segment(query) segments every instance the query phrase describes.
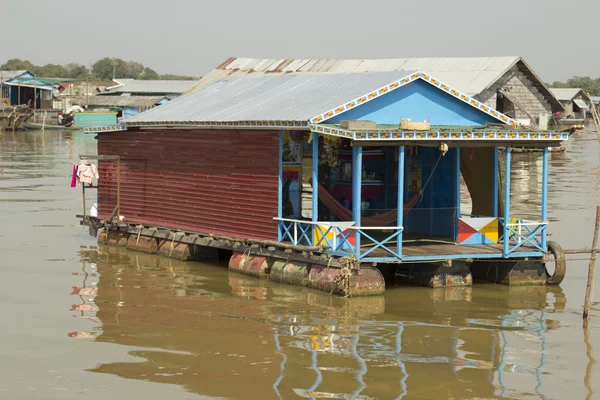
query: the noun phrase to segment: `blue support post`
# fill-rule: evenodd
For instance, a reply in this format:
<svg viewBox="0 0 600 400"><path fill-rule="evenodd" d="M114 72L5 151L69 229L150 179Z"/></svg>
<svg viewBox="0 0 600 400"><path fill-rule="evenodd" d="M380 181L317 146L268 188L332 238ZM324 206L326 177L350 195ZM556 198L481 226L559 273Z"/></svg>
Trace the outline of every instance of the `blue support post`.
<svg viewBox="0 0 600 400"><path fill-rule="evenodd" d="M362 146L357 146L355 142L352 149L353 154L352 179L352 209L353 219L357 227L361 227L361 205L362 183ZM356 254L360 256L360 235L358 231L356 231L355 243L356 245Z"/></svg>
<svg viewBox="0 0 600 400"><path fill-rule="evenodd" d="M503 254L506 259L509 255L510 241L509 230L508 226L510 219L510 193L511 157L511 148L507 146L506 148L505 173L504 205L504 219Z"/></svg>
<svg viewBox="0 0 600 400"><path fill-rule="evenodd" d="M397 217L397 227L403 227L403 218L404 210L403 212L404 200L404 174L405 152L405 147L400 145L399 149L398 164L398 191L397 208L398 212ZM400 232L397 238L397 253L402 257L402 250L403 232Z"/></svg>
<svg viewBox="0 0 600 400"><path fill-rule="evenodd" d="M278 218L282 218L283 204L283 169L283 131L279 131L279 144L278 167ZM282 242L282 231L281 226L282 222L278 220L278 241Z"/></svg>
<svg viewBox="0 0 600 400"><path fill-rule="evenodd" d="M312 221L317 223L318 219L318 152L319 136L317 132L313 132L312 145L312 186L313 190L312 197Z"/></svg>
<svg viewBox="0 0 600 400"><path fill-rule="evenodd" d="M460 196L461 192L461 183L460 176L461 178L460 163L460 148L456 148L455 161L455 175L456 183L455 187L456 189L455 198L456 212L455 233L454 235L455 243L458 243L458 220L461 216L461 200Z"/></svg>
<svg viewBox="0 0 600 400"><path fill-rule="evenodd" d="M547 213L548 199L548 175L549 171L548 160L548 149L546 146L543 150L543 157L542 180L542 198L541 217L543 223L547 222L548 217ZM542 234L542 247L546 252L547 248L547 225Z"/></svg>
<svg viewBox="0 0 600 400"><path fill-rule="evenodd" d="M492 217L498 218L499 214L498 205L499 207L498 200L499 195L498 162L498 147L493 147L493 166L492 189L492 197L493 195L492 204Z"/></svg>

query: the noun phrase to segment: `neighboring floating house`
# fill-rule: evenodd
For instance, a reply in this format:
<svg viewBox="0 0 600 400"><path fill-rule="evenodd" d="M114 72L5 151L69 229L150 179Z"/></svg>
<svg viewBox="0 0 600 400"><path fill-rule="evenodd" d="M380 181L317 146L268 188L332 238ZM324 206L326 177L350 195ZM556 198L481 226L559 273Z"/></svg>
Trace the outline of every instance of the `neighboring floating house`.
<svg viewBox="0 0 600 400"><path fill-rule="evenodd" d="M590 108L588 103L589 99L583 90L579 88L552 88L551 91L564 107L564 112L562 116L565 119L578 120L582 120L586 118L586 115Z"/></svg>
<svg viewBox="0 0 600 400"><path fill-rule="evenodd" d="M104 96L111 96L109 95L119 96L123 95L130 96L158 96L167 97L171 99L179 96L183 93L191 89L198 81L172 80L144 80L124 79L122 80L116 80L117 85L101 93Z"/></svg>
<svg viewBox="0 0 600 400"><path fill-rule="evenodd" d="M120 112L125 119L132 117L140 113L169 102L168 98L161 96L85 96L72 99L72 103L79 105L92 112L113 111Z"/></svg>
<svg viewBox="0 0 600 400"><path fill-rule="evenodd" d="M552 114L563 111L562 105L553 95L544 83L521 57L461 57L411 58L350 60L318 59L270 59L230 58L206 75L194 86L193 91L216 80L229 77L292 74L385 72L389 71L412 70L426 71L465 94L506 115L516 119L525 124L539 126L541 118L543 124Z"/></svg>
<svg viewBox="0 0 600 400"><path fill-rule="evenodd" d="M54 84L58 81L62 81L57 79L49 79L35 78L33 74L28 71L0 71L0 79L2 82L2 98L7 99L11 105L28 105L33 106L35 100L36 108L41 108L45 101L51 102L54 90Z"/></svg>
<svg viewBox="0 0 600 400"><path fill-rule="evenodd" d="M513 267L524 258L536 278L543 269L542 258L548 251L547 230L548 148L568 139L568 133L527 130L515 120L425 72L417 71L342 73L223 78L130 120L125 127L99 127L89 130L97 133L102 184L98 189L99 217L90 222L137 234L133 247L142 235L172 246L177 241L290 260L304 260L311 264L297 270L310 275L329 274L323 267L348 263L377 263L379 268L393 268L399 263L451 263L454 267L481 260L510 259L516 262L501 264L501 268ZM537 220L525 220L511 213L510 163L512 146L543 148L541 212ZM464 216L460 208L461 172L467 184L473 204L473 213ZM301 210L299 185L301 181L310 183L314 189L309 210ZM384 289L367 267L359 279L368 286L363 293L373 293ZM308 277L309 285L336 292L333 282L329 286ZM499 180L499 147L504 148L503 183ZM239 263L241 254L231 258L234 270L257 264ZM557 268L557 275L548 282L559 283L565 268ZM413 271L426 270L428 265L415 264ZM117 216L122 225L110 225ZM499 280L512 278L498 273ZM439 277L452 274L448 268ZM470 284L470 275L461 282Z"/></svg>

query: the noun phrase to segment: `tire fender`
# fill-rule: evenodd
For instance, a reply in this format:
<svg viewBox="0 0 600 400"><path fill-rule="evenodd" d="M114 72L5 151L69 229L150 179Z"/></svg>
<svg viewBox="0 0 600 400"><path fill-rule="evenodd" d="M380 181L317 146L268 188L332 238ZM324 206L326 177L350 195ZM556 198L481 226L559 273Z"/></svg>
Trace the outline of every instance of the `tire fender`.
<svg viewBox="0 0 600 400"><path fill-rule="evenodd" d="M566 261L565 256L563 250L559 244L553 241L550 241L547 243L548 247L548 251L554 256L555 262L555 271L553 275L549 274L546 267L546 283L549 285L559 285L564 279L566 272Z"/></svg>

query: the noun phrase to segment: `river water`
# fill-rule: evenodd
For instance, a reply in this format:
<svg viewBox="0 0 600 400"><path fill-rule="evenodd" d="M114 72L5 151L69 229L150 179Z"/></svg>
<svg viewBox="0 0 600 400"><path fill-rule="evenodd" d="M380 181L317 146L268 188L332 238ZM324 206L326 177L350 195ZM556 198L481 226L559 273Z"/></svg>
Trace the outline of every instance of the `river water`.
<svg viewBox="0 0 600 400"><path fill-rule="evenodd" d="M600 303L593 305L589 331L582 330L582 309L587 273L587 260L570 260L566 279L560 287L520 288L483 284L461 289L395 288L375 298L341 299L311 290L284 286L230 273L224 266L184 263L120 249L99 248L74 216L81 212L81 191L70 187L70 171L79 154L95 154L96 142L89 134L50 132L0 133L0 313L3 317L0 339L0 399L166 399L230 398L235 399L348 398L365 399L436 398L591 398L600 395L600 375L592 363L600 356ZM569 142L565 154L551 154L549 200L550 238L566 248L590 247L600 181L599 144L593 135L579 134ZM513 157L514 216L539 219L541 155L521 154Z"/></svg>

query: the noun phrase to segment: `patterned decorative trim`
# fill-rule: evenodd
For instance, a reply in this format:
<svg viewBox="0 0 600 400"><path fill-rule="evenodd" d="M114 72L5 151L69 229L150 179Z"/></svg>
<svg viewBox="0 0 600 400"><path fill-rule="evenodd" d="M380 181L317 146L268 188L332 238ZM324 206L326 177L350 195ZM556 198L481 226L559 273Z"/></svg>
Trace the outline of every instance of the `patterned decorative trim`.
<svg viewBox="0 0 600 400"><path fill-rule="evenodd" d="M88 127L84 128L84 132L87 133L98 133L109 132L122 131L126 131L127 127L123 125L111 125L107 126L100 126Z"/></svg>
<svg viewBox="0 0 600 400"><path fill-rule="evenodd" d="M361 141L387 141L408 140L412 141L419 140L451 141L456 140L476 140L499 141L561 141L568 140L569 134L560 132L535 132L513 131L484 131L480 132L474 131L470 132L430 131L410 131L396 130L374 131L350 131L338 128L334 128L327 126L314 124L310 126L310 131Z"/></svg>
<svg viewBox="0 0 600 400"><path fill-rule="evenodd" d="M305 121L229 121L225 122L215 121L156 121L152 122L125 122L127 127L165 126L171 127L220 128L226 127L229 128L269 128L278 129L301 128L308 129L309 123Z"/></svg>
<svg viewBox="0 0 600 400"><path fill-rule="evenodd" d="M514 126L519 125L517 121L474 99L447 85L423 72L419 71L371 92L337 107L322 114L316 116L310 119L311 123L316 124L321 123L331 118L372 100L408 84L415 80L420 79L428 83L449 94L467 104L487 114L504 123Z"/></svg>

